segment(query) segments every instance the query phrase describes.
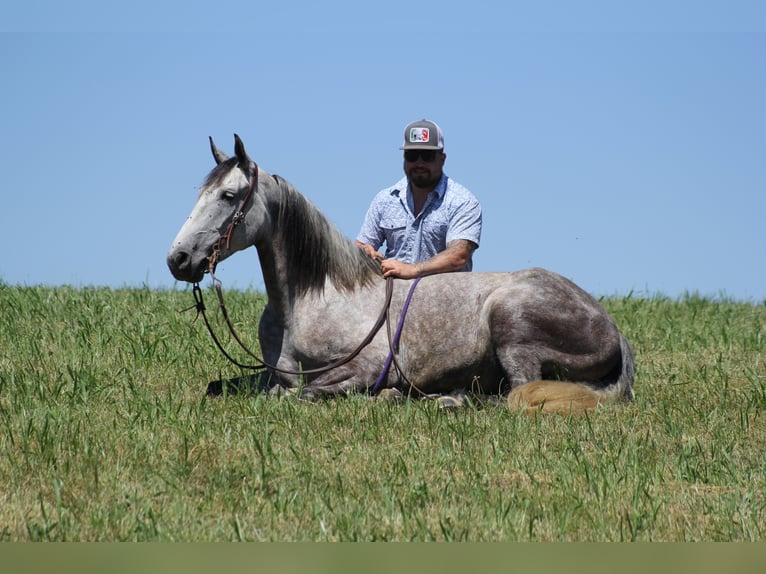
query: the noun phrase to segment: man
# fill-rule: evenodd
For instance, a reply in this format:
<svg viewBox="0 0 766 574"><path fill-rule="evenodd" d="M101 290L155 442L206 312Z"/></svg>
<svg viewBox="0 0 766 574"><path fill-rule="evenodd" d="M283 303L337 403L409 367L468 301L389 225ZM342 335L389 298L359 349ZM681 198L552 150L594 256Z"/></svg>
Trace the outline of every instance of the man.
<svg viewBox="0 0 766 574"><path fill-rule="evenodd" d="M481 207L475 196L467 189L444 174L443 169L446 158L443 133L437 124L426 119L409 124L405 129L403 150L405 177L394 185L379 192L368 209L364 222L355 243L370 256L381 260L382 276L409 279L439 273L472 270L472 254L479 247L482 219ZM385 257L377 250L386 243Z"/></svg>

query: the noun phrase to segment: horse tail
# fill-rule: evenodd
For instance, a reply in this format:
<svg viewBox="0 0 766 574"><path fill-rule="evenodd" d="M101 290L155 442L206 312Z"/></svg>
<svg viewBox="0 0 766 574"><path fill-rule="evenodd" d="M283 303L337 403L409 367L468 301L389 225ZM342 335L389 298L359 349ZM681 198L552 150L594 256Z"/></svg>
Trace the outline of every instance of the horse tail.
<svg viewBox="0 0 766 574"><path fill-rule="evenodd" d="M632 349L627 339L620 332L621 368L616 380L606 385L592 383L540 380L521 385L513 390L508 397L509 408L531 414L538 412L548 413L575 414L594 409L600 404L620 402L629 403L633 400L634 366L634 358Z"/></svg>

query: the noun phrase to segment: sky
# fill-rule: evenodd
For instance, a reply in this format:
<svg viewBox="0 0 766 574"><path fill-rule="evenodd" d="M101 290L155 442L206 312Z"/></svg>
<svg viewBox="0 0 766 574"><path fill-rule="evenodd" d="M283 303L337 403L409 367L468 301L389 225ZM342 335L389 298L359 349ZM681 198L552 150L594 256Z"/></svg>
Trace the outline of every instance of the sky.
<svg viewBox="0 0 766 574"><path fill-rule="evenodd" d="M241 135L250 156L267 172L281 175L304 193L348 238L355 238L373 195L402 177L401 143L405 124L424 117L436 121L445 132L446 173L478 196L485 216L481 244L474 257L474 271L509 271L538 265L562 273L596 296L683 297L690 295L766 303L766 1L507 1L259 2L254 1L112 2L26 0L0 6L0 241L0 284L179 288L165 264L166 252L195 203L200 184L213 165L207 136L232 155L234 133ZM220 264L217 274L227 288L264 290L256 250L249 249Z"/></svg>

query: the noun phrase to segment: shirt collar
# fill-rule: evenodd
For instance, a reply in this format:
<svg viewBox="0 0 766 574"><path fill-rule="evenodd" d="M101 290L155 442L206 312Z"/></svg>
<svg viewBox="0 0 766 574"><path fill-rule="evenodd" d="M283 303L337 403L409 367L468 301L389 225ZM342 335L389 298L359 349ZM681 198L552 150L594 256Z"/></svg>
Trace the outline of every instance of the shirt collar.
<svg viewBox="0 0 766 574"><path fill-rule="evenodd" d="M400 196L403 192L406 193L408 186L408 180L405 176L391 188L391 194L393 195ZM448 176L443 172L441 178L434 190L440 200L446 192L448 181Z"/></svg>

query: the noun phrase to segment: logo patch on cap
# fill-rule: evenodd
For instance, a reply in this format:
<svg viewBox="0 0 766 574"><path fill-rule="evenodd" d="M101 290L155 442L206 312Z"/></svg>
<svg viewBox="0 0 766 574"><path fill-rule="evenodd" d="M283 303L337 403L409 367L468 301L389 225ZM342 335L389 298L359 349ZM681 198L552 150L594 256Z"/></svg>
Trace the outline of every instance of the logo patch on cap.
<svg viewBox="0 0 766 574"><path fill-rule="evenodd" d="M429 128L425 127L414 127L410 129L409 136L409 143L426 143L430 142L430 132Z"/></svg>

